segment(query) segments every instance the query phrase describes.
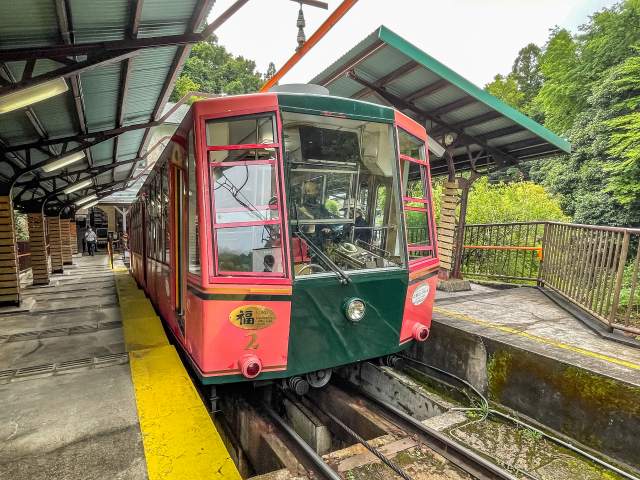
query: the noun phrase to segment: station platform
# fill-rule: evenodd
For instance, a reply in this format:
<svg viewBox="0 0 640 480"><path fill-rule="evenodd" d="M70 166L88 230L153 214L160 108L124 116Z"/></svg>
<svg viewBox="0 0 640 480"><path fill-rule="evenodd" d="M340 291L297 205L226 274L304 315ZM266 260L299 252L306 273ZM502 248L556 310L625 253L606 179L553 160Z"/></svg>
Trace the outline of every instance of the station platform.
<svg viewBox="0 0 640 480"><path fill-rule="evenodd" d="M0 478L15 479L186 479L240 479L239 474L175 350L169 343L160 322L148 300L124 268L109 268L106 256L85 257L74 256L75 265L65 266L64 274L52 276L50 285L24 288L22 308L0 308Z"/></svg>
<svg viewBox="0 0 640 480"><path fill-rule="evenodd" d="M438 291L434 308L432 331L429 341L417 347L414 353L425 360L463 377L488 394L491 400L541 423L554 430L636 468L640 468L640 442L636 434L640 429L640 349L603 338L534 286L499 289L473 284L470 292L451 293Z"/></svg>

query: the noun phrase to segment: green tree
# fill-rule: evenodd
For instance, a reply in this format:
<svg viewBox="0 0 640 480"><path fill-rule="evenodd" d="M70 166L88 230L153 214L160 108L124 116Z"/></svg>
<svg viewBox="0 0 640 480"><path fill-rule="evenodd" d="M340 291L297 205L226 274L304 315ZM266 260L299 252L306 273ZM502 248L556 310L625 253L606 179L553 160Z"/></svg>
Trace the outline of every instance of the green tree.
<svg viewBox="0 0 640 480"><path fill-rule="evenodd" d="M274 63L272 62L270 62L268 66L267 71L264 77L264 79L265 81L271 79L276 73L276 68Z"/></svg>
<svg viewBox="0 0 640 480"><path fill-rule="evenodd" d="M581 110L586 99L582 97L580 93L582 87L578 79L579 64L578 55L578 46L568 30L554 30L541 58L541 70L544 77L544 82L535 99L537 105L544 114L546 126L555 131L563 133L569 130L575 117Z"/></svg>
<svg viewBox="0 0 640 480"><path fill-rule="evenodd" d="M519 90L522 94L525 105L529 105L538 93L543 83L542 73L540 67L540 58L542 53L541 49L536 45L531 43L520 50L513 65L511 75L515 80Z"/></svg>
<svg viewBox="0 0 640 480"><path fill-rule="evenodd" d="M619 66L614 68L605 83L611 88L615 103L612 109L616 116L606 122L607 126L612 129L609 139L609 148L608 152L614 159L604 167L609 174L607 191L613 194L620 203L627 207L632 206L638 209L640 205L640 55L629 58ZM636 51L640 53L640 47Z"/></svg>
<svg viewBox="0 0 640 480"><path fill-rule="evenodd" d="M514 75L510 74L505 77L504 75L498 74L494 77L493 81L486 85L485 88L489 93L515 108L518 109L523 106L525 98L524 94L519 89Z"/></svg>
<svg viewBox="0 0 640 480"><path fill-rule="evenodd" d="M520 222L542 220L567 221L568 217L562 210L559 199L547 192L543 186L529 181L506 183L491 183L487 177L483 177L474 182L469 193L466 222L470 224L480 223ZM442 182L436 182L433 187L433 194L436 213L436 219L439 219L440 206L442 191Z"/></svg>
<svg viewBox="0 0 640 480"><path fill-rule="evenodd" d="M187 92L191 90L217 94L237 94L254 92L258 90L263 82L263 77L256 69L255 62L240 56L235 56L228 52L223 46L219 45L216 37L212 35L209 39L195 44L180 76L170 100L177 101Z"/></svg>

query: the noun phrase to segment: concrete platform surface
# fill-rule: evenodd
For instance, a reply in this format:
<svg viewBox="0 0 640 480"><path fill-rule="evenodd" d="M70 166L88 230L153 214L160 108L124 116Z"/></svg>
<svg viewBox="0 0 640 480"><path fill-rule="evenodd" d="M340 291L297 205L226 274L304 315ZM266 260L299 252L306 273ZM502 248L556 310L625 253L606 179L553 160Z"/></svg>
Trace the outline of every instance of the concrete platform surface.
<svg viewBox="0 0 640 480"><path fill-rule="evenodd" d="M106 265L105 257L75 257L82 268L65 268L64 274L52 276L51 285L44 287L23 286L24 299L33 299L30 311L17 314L0 314L0 369L5 373L0 375L0 416L0 478L20 480L25 479L147 479L147 471L132 382L126 355L113 273ZM104 368L96 368L94 358L121 353L121 361L104 363ZM100 278L96 284L86 276Z"/></svg>
<svg viewBox="0 0 640 480"><path fill-rule="evenodd" d="M48 286L22 285L26 308L0 310L0 479L25 480L108 480L119 479L146 480L240 478L212 422L174 348L169 345L159 320L145 296L125 270L115 275L104 256L86 257L74 256L74 265L66 266L63 274L53 275Z"/></svg>
<svg viewBox="0 0 640 480"><path fill-rule="evenodd" d="M437 293L434 319L480 335L487 336L578 366L586 368L598 373L640 386L640 350L601 337L536 289L528 287L501 289L495 289L474 284L472 291L455 294Z"/></svg>

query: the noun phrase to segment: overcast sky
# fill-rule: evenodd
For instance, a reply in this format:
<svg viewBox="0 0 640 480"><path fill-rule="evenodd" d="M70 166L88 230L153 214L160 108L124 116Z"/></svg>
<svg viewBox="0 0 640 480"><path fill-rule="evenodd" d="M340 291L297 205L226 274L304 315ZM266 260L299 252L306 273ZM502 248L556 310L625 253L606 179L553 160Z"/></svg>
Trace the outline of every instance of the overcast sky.
<svg viewBox="0 0 640 480"><path fill-rule="evenodd" d="M549 30L557 25L576 32L579 26L587 22L592 13L615 4L616 0L388 0L360 0L324 38L280 83L307 82L382 24L386 26L476 84L482 86L491 81L495 73L508 73L519 49L531 42L542 46L548 37ZM252 0L216 31L221 44L233 53L256 61L259 71L265 72L269 62L273 61L278 69L292 54L296 46L298 4L290 0ZM308 38L341 0L328 0L330 11L304 6L306 25L305 31ZM210 21L226 9L235 0L217 0L208 21Z"/></svg>

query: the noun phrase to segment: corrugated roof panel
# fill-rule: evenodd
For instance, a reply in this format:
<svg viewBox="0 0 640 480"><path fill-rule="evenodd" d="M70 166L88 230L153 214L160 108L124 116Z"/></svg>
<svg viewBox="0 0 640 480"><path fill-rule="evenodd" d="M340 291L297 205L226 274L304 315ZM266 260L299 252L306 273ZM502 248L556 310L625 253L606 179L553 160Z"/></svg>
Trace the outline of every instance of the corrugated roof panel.
<svg viewBox="0 0 640 480"><path fill-rule="evenodd" d="M115 120L119 98L119 94L121 70L120 64L112 64L94 69L82 74L81 79L84 95L86 119L88 127L90 131L98 131L115 127Z"/></svg>
<svg viewBox="0 0 640 480"><path fill-rule="evenodd" d="M141 38L153 36L181 34L185 32L193 13L199 2L196 0L183 0L179 1L171 0L145 0L142 11L141 22L138 36Z"/></svg>
<svg viewBox="0 0 640 480"><path fill-rule="evenodd" d="M128 90L126 96L125 124L144 122L150 120L150 116L156 104L177 49L177 47L164 47L143 51L133 59L133 69L131 73Z"/></svg>
<svg viewBox="0 0 640 480"><path fill-rule="evenodd" d="M502 136L497 138L488 140L488 144L496 147L509 144L531 138L534 138L529 131L523 129L523 131L509 135Z"/></svg>
<svg viewBox="0 0 640 480"><path fill-rule="evenodd" d="M12 144L20 144L28 142L32 142L38 140L38 136L28 119L22 110L17 110L0 115L0 137L5 143Z"/></svg>
<svg viewBox="0 0 640 480"><path fill-rule="evenodd" d="M340 91L344 93L341 96L349 97L353 95L357 92L362 89L361 85L346 77L341 77L335 81L336 88L340 88Z"/></svg>
<svg viewBox="0 0 640 480"><path fill-rule="evenodd" d="M145 131L141 128L140 130L130 131L119 136L118 149L118 160L127 160L136 157Z"/></svg>
<svg viewBox="0 0 640 480"><path fill-rule="evenodd" d="M395 79L387 85L395 91L403 95L408 95L418 91L420 89L436 82L440 78L435 75L423 69L417 69Z"/></svg>
<svg viewBox="0 0 640 480"><path fill-rule="evenodd" d="M428 96L421 97L415 101L416 106L428 111L433 111L443 106L461 99L465 97L464 93L452 86L447 86L447 87Z"/></svg>
<svg viewBox="0 0 640 480"><path fill-rule="evenodd" d="M384 48L380 48L370 55L362 62L358 64L356 68L359 70L364 70L375 79L380 78L392 72L400 67L410 60L409 58L403 55L394 54L394 49L385 46Z"/></svg>
<svg viewBox="0 0 640 480"><path fill-rule="evenodd" d="M59 95L33 105L32 108L39 120L50 137L61 137L71 134L76 131L78 124L73 99L71 95Z"/></svg>
<svg viewBox="0 0 640 480"><path fill-rule="evenodd" d="M91 155L95 166L107 164L111 163L113 159L113 138L105 141L91 147Z"/></svg>
<svg viewBox="0 0 640 480"><path fill-rule="evenodd" d="M74 38L76 43L87 43L92 42L123 39L125 35L127 27L129 23L131 2L128 0L102 0L98 1L76 0L68 0L71 12L71 17L73 24L73 30Z"/></svg>
<svg viewBox="0 0 640 480"><path fill-rule="evenodd" d="M465 130L468 133L472 135L483 135L488 133L494 131L509 127L515 125L515 123L503 117L499 117L499 118L470 127Z"/></svg>
<svg viewBox="0 0 640 480"><path fill-rule="evenodd" d="M331 80L335 75L340 73L340 69L353 58L357 58L363 53L373 48L375 44L379 44L378 31L376 31L368 36L354 47L339 58L329 67L324 71L309 82L309 83L322 84Z"/></svg>
<svg viewBox="0 0 640 480"><path fill-rule="evenodd" d="M5 0L0 3L0 48L16 48L28 46L30 47L50 45L57 43L60 37L56 17L55 1L47 0L21 0L17 2Z"/></svg>

